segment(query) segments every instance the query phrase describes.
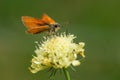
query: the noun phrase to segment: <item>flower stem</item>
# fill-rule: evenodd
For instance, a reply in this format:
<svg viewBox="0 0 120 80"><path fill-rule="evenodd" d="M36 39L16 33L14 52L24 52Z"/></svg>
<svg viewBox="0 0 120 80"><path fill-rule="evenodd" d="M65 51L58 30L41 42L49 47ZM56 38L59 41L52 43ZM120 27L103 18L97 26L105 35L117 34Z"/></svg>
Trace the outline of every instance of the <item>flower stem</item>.
<svg viewBox="0 0 120 80"><path fill-rule="evenodd" d="M53 69L51 75L50 76L50 80L55 80L55 75L57 71L56 69Z"/></svg>
<svg viewBox="0 0 120 80"><path fill-rule="evenodd" d="M70 75L67 69L65 68L63 68L63 71L65 75L66 79L66 80L70 80Z"/></svg>

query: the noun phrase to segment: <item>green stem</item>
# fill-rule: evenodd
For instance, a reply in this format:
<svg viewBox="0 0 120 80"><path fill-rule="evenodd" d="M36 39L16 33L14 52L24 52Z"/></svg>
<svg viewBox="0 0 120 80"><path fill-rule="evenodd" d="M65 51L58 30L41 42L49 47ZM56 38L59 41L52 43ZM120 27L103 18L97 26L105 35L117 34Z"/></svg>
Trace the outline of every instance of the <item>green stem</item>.
<svg viewBox="0 0 120 80"><path fill-rule="evenodd" d="M51 75L50 76L50 80L55 80L55 75L57 71L56 69L53 69Z"/></svg>
<svg viewBox="0 0 120 80"><path fill-rule="evenodd" d="M66 79L66 80L70 80L70 75L67 69L65 68L63 68L63 71L65 75Z"/></svg>

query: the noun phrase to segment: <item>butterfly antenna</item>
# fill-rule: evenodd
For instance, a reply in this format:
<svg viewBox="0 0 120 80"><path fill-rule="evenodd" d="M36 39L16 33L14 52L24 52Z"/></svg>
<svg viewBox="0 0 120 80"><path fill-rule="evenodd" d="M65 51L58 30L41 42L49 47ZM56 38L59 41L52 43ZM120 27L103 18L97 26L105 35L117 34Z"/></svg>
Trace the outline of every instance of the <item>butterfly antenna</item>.
<svg viewBox="0 0 120 80"><path fill-rule="evenodd" d="M68 30L70 26L70 21L68 19L65 23L65 30L66 34L69 34L69 30Z"/></svg>

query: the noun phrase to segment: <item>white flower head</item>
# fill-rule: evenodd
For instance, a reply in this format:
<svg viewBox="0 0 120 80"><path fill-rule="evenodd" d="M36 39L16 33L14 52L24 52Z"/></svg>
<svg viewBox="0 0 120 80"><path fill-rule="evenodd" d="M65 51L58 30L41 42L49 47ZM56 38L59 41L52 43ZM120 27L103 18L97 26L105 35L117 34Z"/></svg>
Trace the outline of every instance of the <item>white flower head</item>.
<svg viewBox="0 0 120 80"><path fill-rule="evenodd" d="M78 60L77 59L78 54L79 54L83 57L85 57L84 53L84 49L83 48L85 44L86 43L81 42L78 44L74 43L73 40L73 39L77 38L73 35L69 34L68 35L64 33L63 34L55 35L53 35L49 37L44 37L44 40L40 43L42 44L38 43L37 42L38 46L35 51L36 55L37 56L34 56L32 60L32 64L30 68L30 71L33 73L35 73L46 68L52 67L56 69L61 68L66 68L70 66L71 65L76 66L80 65L80 61Z"/></svg>

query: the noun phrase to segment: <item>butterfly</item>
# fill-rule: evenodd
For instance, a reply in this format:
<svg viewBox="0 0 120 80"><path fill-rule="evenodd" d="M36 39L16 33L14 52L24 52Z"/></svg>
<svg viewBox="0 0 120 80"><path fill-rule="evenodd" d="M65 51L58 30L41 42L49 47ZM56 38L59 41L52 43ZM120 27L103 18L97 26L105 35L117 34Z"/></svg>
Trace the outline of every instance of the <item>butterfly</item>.
<svg viewBox="0 0 120 80"><path fill-rule="evenodd" d="M61 25L57 23L50 17L46 14L43 14L41 19L28 16L22 16L22 20L23 24L27 27L27 32L33 34L37 34L42 32L46 32L46 31L50 34L52 34L59 30L61 26Z"/></svg>

